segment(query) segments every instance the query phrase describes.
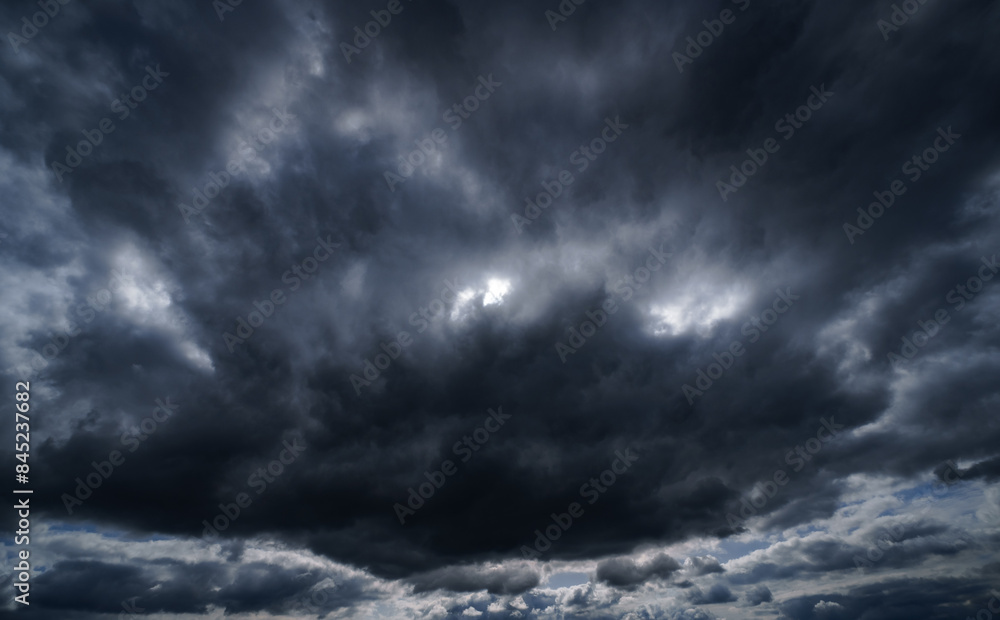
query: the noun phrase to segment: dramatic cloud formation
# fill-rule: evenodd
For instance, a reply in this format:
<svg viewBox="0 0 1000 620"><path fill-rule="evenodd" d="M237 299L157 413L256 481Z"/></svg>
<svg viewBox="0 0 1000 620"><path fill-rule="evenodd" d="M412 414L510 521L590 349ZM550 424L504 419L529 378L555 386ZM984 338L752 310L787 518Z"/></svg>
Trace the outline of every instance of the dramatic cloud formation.
<svg viewBox="0 0 1000 620"><path fill-rule="evenodd" d="M636 0L288 2L47 0L0 6L5 42L0 80L2 190L0 360L7 386L4 462L15 468L16 382L30 383L30 483L30 539L18 543L16 509L5 520L4 608L46 619L169 618L623 618L946 619L998 612L1000 336L1000 174L996 3ZM30 610L14 599L20 550L31 550Z"/></svg>

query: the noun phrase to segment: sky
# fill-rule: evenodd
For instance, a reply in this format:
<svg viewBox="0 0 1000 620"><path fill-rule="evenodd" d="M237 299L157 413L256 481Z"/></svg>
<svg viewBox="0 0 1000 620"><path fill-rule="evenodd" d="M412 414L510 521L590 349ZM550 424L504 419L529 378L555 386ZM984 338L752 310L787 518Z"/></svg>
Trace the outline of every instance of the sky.
<svg viewBox="0 0 1000 620"><path fill-rule="evenodd" d="M1000 614L1000 326L999 4L989 2L746 0L259 1L19 0L0 5L0 364L4 385L1 461L17 471L9 504L28 501L30 530L20 534L18 507L3 514L0 616L48 620L367 619L806 620L985 619Z"/></svg>

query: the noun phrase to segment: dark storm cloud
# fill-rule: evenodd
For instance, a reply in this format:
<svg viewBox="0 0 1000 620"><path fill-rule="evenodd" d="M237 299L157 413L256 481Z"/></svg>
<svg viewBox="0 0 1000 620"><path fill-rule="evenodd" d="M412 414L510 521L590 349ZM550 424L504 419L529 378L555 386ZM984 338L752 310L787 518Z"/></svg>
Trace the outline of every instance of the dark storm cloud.
<svg viewBox="0 0 1000 620"><path fill-rule="evenodd" d="M770 583L801 577L810 574L820 575L842 571L885 571L894 568L912 568L939 557L954 556L971 547L966 533L952 531L944 524L916 520L891 526L867 529L849 541L829 536L794 541L771 550L770 556L764 561L755 562L746 572L727 573L726 578L732 584L749 584Z"/></svg>
<svg viewBox="0 0 1000 620"><path fill-rule="evenodd" d="M124 610L140 610L145 613L204 613L211 608L223 608L232 613L263 610L276 614L302 612L321 613L355 605L373 597L359 580L336 574L337 583L327 587L321 583L328 575L300 568L287 568L252 561L231 568L217 562L187 563L172 561L155 561L142 566L73 560L56 563L37 578L36 584L44 592L36 603L45 609L73 610L78 609L117 614Z"/></svg>
<svg viewBox="0 0 1000 620"><path fill-rule="evenodd" d="M452 566L416 576L409 580L414 586L414 591L419 593L439 589L457 592L472 592L484 590L492 594L520 594L537 586L541 580L539 574L529 567L476 568L472 567Z"/></svg>
<svg viewBox="0 0 1000 620"><path fill-rule="evenodd" d="M983 462L978 463L964 471L960 472L961 478L970 480L978 478L983 478L989 482L993 482L1000 478L1000 456ZM941 476L945 475L942 468Z"/></svg>
<svg viewBox="0 0 1000 620"><path fill-rule="evenodd" d="M598 564L596 575L597 579L615 587L631 588L641 584L651 579L665 579L681 568L679 563L674 559L664 554L660 554L646 562L640 564L630 558L624 557L607 560Z"/></svg>
<svg viewBox="0 0 1000 620"><path fill-rule="evenodd" d="M553 545L546 558L576 560L620 556L643 544L736 533L726 519L754 487L784 467L791 481L760 510L767 528L786 528L830 517L841 507L848 475L924 476L953 459L969 481L996 479L996 370L996 282L959 308L946 296L1000 249L996 226L997 55L990 52L1000 12L987 1L930 5L886 42L875 23L892 8L861 3L753 2L682 74L671 56L732 3L587 2L553 32L540 5L526 1L469 5L429 0L411 3L348 65L340 48L374 8L321 2L241 4L220 21L211 3L72 3L17 54L4 48L2 145L10 190L2 252L10 275L28 284L5 304L4 367L29 364L70 316L126 262L136 283L95 316L38 375L46 382L33 450L37 508L46 519L69 519L62 497L121 445L122 432L151 414L156 399L171 396L180 405L70 517L105 527L194 537L242 491L254 500L222 535L235 540L265 534L428 591L519 593L539 584L534 569L467 569L469 564L521 558L521 550L627 447L642 455ZM178 606L276 611L305 584L293 574L246 565L235 582L209 597L204 582L176 582ZM391 509L446 459L459 459L452 446L498 405L515 415L402 527ZM138 568L65 564L44 577L67 587L51 607L113 612L120 599L93 574L119 574L141 591L153 579ZM181 212L271 120L276 108L296 117L188 223ZM854 567L849 553L831 540L804 544L805 563L760 565L744 583ZM622 556L599 564L597 579L624 589L671 575L677 564L664 555L650 565ZM907 365L917 382L894 370L886 357L942 306L952 318ZM814 436L822 417L867 433L832 441L794 472L785 455ZM383 176L439 126L449 140L393 192ZM852 243L843 229L895 179L907 179L907 192ZM259 495L248 489L249 477L297 436L310 448ZM564 363L553 348L611 296L621 307ZM117 126L60 184L50 168L106 116ZM738 339L748 349L692 406L680 391ZM716 186L771 136L782 148L723 203ZM564 169L576 178L520 236L510 222ZM405 329L414 341L358 395L349 380ZM752 344L744 327L788 287L802 299ZM915 182L900 167L933 143L941 126L962 136ZM157 64L170 75L123 120L111 106ZM487 74L503 84L457 129L443 119ZM625 300L614 284L644 265L652 246L672 254L664 269ZM786 141L774 123L805 103L815 85L834 94ZM440 296L446 279L473 295L419 332L418 315ZM280 289L286 298L233 352L223 339ZM629 127L582 171L572 157L618 117ZM907 535L931 541L879 569L958 551L922 528ZM328 235L341 248L311 274L289 277ZM726 585L698 583L689 596L699 604L736 600ZM860 609L871 593L861 589L828 601L827 614ZM510 281L502 303L485 304L489 278ZM787 613L810 619L819 600L788 603ZM6 5L0 23L17 24L26 8ZM959 601L943 587L920 596Z"/></svg>
<svg viewBox="0 0 1000 620"><path fill-rule="evenodd" d="M120 605L122 591L148 590L153 585L147 578L143 578L141 571L133 567L118 566L96 562L61 562L37 578L37 584L51 592L45 598L44 606L59 609L88 609L94 611L115 612ZM191 601L183 603L186 607L191 605Z"/></svg>
<svg viewBox="0 0 1000 620"><path fill-rule="evenodd" d="M696 586L687 591L687 595L691 603L697 605L702 605L731 602L737 600L728 587L721 583L711 586L706 593Z"/></svg>
<svg viewBox="0 0 1000 620"><path fill-rule="evenodd" d="M690 558L690 561L695 575L704 575L714 573L721 573L726 570L719 564L718 560L710 556L702 557L695 556Z"/></svg>
<svg viewBox="0 0 1000 620"><path fill-rule="evenodd" d="M751 588L746 591L745 596L746 603L750 606L757 606L763 603L771 602L774 599L772 593L768 587L764 585L759 585Z"/></svg>
<svg viewBox="0 0 1000 620"><path fill-rule="evenodd" d="M937 580L919 579L900 580L852 588L847 595L830 594L794 598L781 605L782 617L792 620L809 620L818 619L845 620L863 615L877 620L899 620L916 615L933 620L943 620L976 615L979 610L985 608L992 595L988 592L984 583L953 578L942 578Z"/></svg>

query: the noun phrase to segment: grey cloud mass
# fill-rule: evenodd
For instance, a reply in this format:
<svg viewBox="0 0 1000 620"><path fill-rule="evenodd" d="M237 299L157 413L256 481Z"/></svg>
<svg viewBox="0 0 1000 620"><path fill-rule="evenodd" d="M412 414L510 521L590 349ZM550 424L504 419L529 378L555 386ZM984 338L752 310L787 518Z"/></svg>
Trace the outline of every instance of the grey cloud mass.
<svg viewBox="0 0 1000 620"><path fill-rule="evenodd" d="M999 613L1000 313L999 6L986 0L906 2L572 0L289 2L46 0L0 5L0 205L0 364L6 385L3 463L16 467L17 382L30 382L30 482L10 484L30 490L30 544L20 543L15 509L4 516L2 614L52 619L378 618L945 619ZM31 550L30 608L15 599L20 550Z"/></svg>

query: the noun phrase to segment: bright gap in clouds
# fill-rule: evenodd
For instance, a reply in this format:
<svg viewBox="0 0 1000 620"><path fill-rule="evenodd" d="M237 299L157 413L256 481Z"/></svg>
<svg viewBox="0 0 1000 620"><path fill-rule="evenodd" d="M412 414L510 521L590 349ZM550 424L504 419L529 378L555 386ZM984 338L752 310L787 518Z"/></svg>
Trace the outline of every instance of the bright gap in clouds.
<svg viewBox="0 0 1000 620"><path fill-rule="evenodd" d="M493 305L501 303L503 299L510 289L510 282L507 280L493 278L488 280L486 293L484 297L484 305Z"/></svg>
<svg viewBox="0 0 1000 620"><path fill-rule="evenodd" d="M458 320L470 314L473 303L478 297L482 297L482 307L501 304L512 287L510 280L502 278L489 278L484 286L470 287L459 291L450 316L451 320Z"/></svg>
<svg viewBox="0 0 1000 620"><path fill-rule="evenodd" d="M717 323L734 317L747 303L747 294L739 287L733 287L727 290L709 287L695 290L682 295L668 304L651 306L650 313L656 322L652 332L656 336L675 336L693 331L703 337L708 337Z"/></svg>
<svg viewBox="0 0 1000 620"><path fill-rule="evenodd" d="M135 246L129 245L116 258L117 269L124 277L116 295L121 297L121 310L133 323L146 327L153 327L170 333L178 338L176 345L184 357L194 365L203 370L215 370L211 358L207 352L186 336L186 316L173 302L169 284L158 274L158 269Z"/></svg>

